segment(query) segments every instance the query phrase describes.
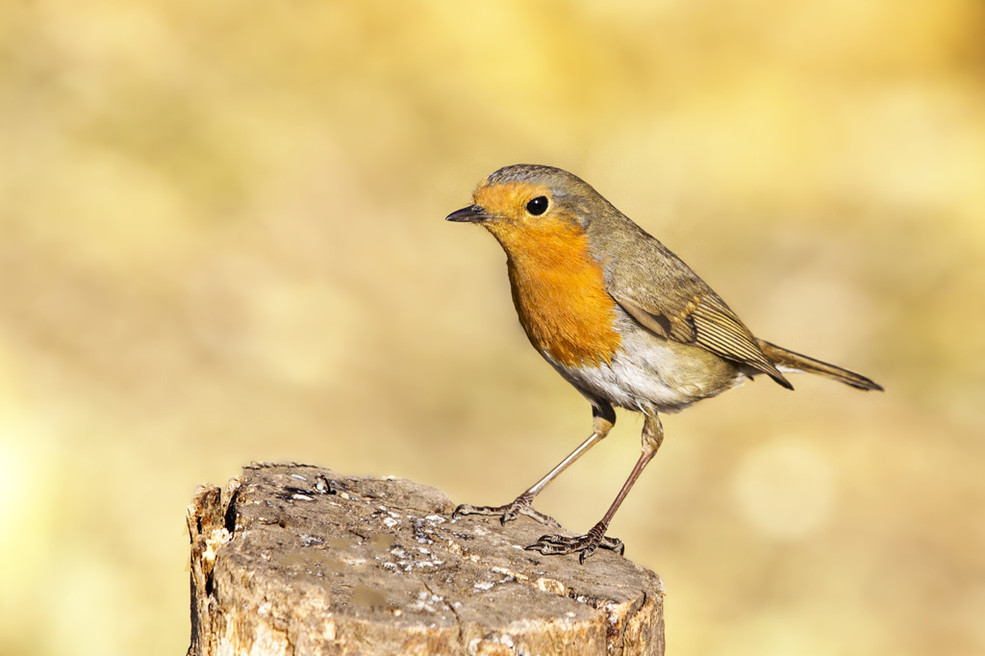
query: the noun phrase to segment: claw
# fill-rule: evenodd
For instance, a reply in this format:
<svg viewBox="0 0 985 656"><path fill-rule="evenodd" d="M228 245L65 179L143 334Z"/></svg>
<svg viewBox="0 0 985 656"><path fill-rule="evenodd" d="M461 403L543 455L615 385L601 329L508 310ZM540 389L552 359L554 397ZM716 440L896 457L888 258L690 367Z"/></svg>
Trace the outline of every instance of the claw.
<svg viewBox="0 0 985 656"><path fill-rule="evenodd" d="M606 536L605 535L599 545L600 548L602 548L613 551L621 556L624 555L625 550L625 546L621 539Z"/></svg>
<svg viewBox="0 0 985 656"><path fill-rule="evenodd" d="M511 503L501 506L475 506L467 504L462 504L457 507L452 514L453 519L466 515L499 516L501 524L505 525L509 521L515 520L521 515L525 515L545 525L557 528L561 527L560 523L552 517L534 509L532 505L532 496L525 493L521 495Z"/></svg>
<svg viewBox="0 0 985 656"><path fill-rule="evenodd" d="M476 511L476 507L465 504L461 504L454 509L451 517L453 520L465 515L472 514Z"/></svg>
<svg viewBox="0 0 985 656"><path fill-rule="evenodd" d="M621 540L603 535L606 527L601 522L593 527L587 534L571 537L555 534L544 535L535 542L524 549L538 551L544 555L561 555L579 552L579 560L581 564L599 548L603 548L614 551L622 556L625 548Z"/></svg>

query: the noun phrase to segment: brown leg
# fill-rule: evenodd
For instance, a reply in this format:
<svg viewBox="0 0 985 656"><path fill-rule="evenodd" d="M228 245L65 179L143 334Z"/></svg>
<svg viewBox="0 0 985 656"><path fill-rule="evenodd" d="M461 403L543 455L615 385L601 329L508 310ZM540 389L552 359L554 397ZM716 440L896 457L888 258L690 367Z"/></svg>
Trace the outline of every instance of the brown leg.
<svg viewBox="0 0 985 656"><path fill-rule="evenodd" d="M525 547L530 550L536 550L546 555L565 554L580 552L579 559L582 563L599 547L612 549L622 553L622 543L605 537L605 533L612 518L647 464L656 453L663 439L662 426L656 414L646 413L642 438L642 453L623 486L601 520L584 535L573 537L569 537L555 534L542 536L537 542ZM617 542L618 546L611 546L611 542Z"/></svg>
<svg viewBox="0 0 985 656"><path fill-rule="evenodd" d="M562 527L555 519L534 509L532 505L533 499L555 478L589 449L608 435L615 421L615 415L611 405L605 403L604 407L593 406L593 434L536 483L525 491L510 503L502 506L475 506L464 504L458 506L453 513L453 519L465 515L488 515L499 516L503 524L516 518L521 514L530 517L543 524L557 528Z"/></svg>

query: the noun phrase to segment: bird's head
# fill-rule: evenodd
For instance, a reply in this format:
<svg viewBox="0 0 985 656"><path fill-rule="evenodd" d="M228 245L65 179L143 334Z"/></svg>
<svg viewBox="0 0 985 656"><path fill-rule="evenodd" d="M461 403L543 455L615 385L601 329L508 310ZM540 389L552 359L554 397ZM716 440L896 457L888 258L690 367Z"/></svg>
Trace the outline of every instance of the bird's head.
<svg viewBox="0 0 985 656"><path fill-rule="evenodd" d="M583 237L593 212L604 199L589 185L576 176L561 169L547 166L522 164L504 167L491 174L473 193L473 204L454 212L445 218L450 221L480 223L492 233L510 254L521 248L528 248L543 239Z"/></svg>

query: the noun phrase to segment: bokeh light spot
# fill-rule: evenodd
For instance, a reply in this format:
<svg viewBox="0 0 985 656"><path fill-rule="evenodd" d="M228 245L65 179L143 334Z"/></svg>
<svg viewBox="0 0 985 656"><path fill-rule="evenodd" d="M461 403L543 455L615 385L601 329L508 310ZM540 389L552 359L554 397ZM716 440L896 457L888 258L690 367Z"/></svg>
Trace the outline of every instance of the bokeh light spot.
<svg viewBox="0 0 985 656"><path fill-rule="evenodd" d="M760 445L749 452L742 458L735 472L733 483L734 496L745 518L760 531L777 539L800 539L808 537L819 529L831 513L837 487L837 480L834 468L825 454L808 442L793 438L787 438Z"/></svg>

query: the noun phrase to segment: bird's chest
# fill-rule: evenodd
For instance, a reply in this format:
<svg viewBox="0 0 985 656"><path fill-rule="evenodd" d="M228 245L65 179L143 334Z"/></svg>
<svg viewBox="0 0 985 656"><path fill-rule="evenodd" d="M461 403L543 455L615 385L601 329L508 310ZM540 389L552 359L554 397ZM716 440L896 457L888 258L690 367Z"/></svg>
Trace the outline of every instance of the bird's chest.
<svg viewBox="0 0 985 656"><path fill-rule="evenodd" d="M583 367L610 364L622 338L614 328L616 305L606 291L601 268L583 246L546 243L532 251L520 254L512 253L508 260L509 274L514 301L521 324L534 347L560 364L570 367Z"/></svg>

